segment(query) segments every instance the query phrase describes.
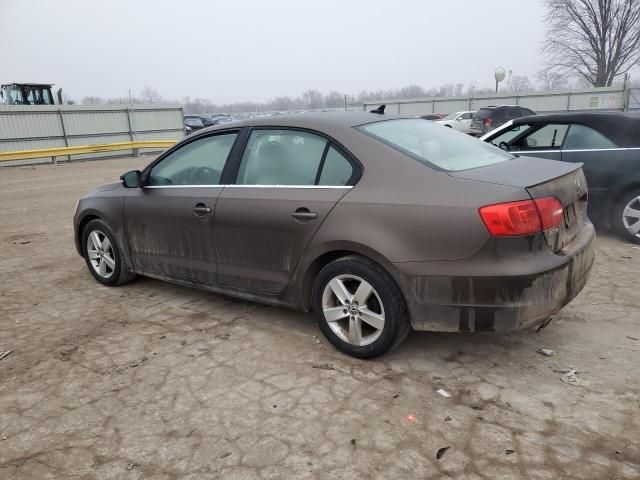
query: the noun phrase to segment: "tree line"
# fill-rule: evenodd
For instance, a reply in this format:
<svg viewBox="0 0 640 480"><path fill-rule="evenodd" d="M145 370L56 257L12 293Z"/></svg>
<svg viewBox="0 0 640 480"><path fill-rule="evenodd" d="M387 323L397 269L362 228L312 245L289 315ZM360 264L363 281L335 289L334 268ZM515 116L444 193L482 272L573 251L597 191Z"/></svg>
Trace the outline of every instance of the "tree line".
<svg viewBox="0 0 640 480"><path fill-rule="evenodd" d="M257 102L247 101L219 104L208 98L186 96L179 100L164 99L154 88L147 86L135 96L104 98L92 96L83 98L81 103L85 105L145 103L160 103L181 105L187 114L255 112L268 111L314 110L342 108L362 104L363 102L381 99L406 99L422 97L465 97L493 93L494 89L487 87L479 87L473 83L466 85L462 83L449 83L436 87L426 88L419 85L410 85L395 89L363 90L356 94L344 94L334 90L324 94L318 90L310 89L295 97L289 96L278 96L265 102ZM578 84L572 84L567 77L557 73L544 71L539 74L535 83L526 76L510 75L501 87L501 92L521 93L539 90L555 90L582 86Z"/></svg>

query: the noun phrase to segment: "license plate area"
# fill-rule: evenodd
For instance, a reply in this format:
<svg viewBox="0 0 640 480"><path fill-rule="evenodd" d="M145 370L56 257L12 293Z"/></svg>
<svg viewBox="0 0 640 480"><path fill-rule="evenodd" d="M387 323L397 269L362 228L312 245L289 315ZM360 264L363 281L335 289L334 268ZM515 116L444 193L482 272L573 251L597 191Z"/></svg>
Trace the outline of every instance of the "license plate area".
<svg viewBox="0 0 640 480"><path fill-rule="evenodd" d="M573 224L575 224L577 216L576 215L575 205L572 203L564 208L563 211L564 220L565 226L566 228L570 228Z"/></svg>

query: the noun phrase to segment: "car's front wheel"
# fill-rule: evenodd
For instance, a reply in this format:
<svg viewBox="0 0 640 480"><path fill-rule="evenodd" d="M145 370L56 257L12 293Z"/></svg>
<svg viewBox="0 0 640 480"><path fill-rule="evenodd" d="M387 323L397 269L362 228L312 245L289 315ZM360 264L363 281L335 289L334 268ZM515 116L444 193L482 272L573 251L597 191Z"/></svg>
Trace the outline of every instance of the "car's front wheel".
<svg viewBox="0 0 640 480"><path fill-rule="evenodd" d="M355 256L347 256L331 262L322 269L315 280L313 294L313 308L315 317L323 334L339 350L358 358L369 358L381 355L401 342L411 330L404 299L394 280L383 268L366 258Z"/></svg>
<svg viewBox="0 0 640 480"><path fill-rule="evenodd" d="M116 239L114 235L103 221L95 219L89 222L84 228L82 238L83 253L88 267L95 279L104 285L111 286L120 285L129 281L136 276L128 271L126 266L123 261L123 256Z"/></svg>
<svg viewBox="0 0 640 480"><path fill-rule="evenodd" d="M634 243L640 243L640 188L630 192L623 196L617 204L615 209L614 218L616 229L621 236Z"/></svg>

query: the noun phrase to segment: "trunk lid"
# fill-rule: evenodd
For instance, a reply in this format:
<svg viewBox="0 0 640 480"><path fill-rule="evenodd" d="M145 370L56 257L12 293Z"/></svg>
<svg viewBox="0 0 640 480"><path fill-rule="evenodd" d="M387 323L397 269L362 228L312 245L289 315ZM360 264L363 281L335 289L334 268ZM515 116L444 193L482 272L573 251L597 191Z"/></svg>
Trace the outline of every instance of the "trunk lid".
<svg viewBox="0 0 640 480"><path fill-rule="evenodd" d="M555 197L563 204L563 219L559 227L545 232L545 237L551 250L555 252L559 252L574 239L588 220L587 215L587 184L580 163L571 163L528 157L518 157L512 160L470 170L448 173L453 177L524 188L532 198Z"/></svg>

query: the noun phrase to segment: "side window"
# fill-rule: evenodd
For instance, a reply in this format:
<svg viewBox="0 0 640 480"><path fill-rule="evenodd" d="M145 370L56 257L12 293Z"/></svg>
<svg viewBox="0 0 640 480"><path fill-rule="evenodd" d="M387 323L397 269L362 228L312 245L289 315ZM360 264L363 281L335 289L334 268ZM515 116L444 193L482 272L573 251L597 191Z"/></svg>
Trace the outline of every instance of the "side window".
<svg viewBox="0 0 640 480"><path fill-rule="evenodd" d="M251 134L244 152L240 165L236 183L247 185L314 185L318 170L327 141L323 138L316 135L304 132L291 130L254 130Z"/></svg>
<svg viewBox="0 0 640 480"><path fill-rule="evenodd" d="M559 149L562 145L568 129L568 125L558 124L549 124L541 128L526 136L517 142L517 146L522 150L531 149Z"/></svg>
<svg viewBox="0 0 640 480"><path fill-rule="evenodd" d="M472 114L471 112L467 112L463 114L461 119L464 120L470 120L472 118Z"/></svg>
<svg viewBox="0 0 640 480"><path fill-rule="evenodd" d="M153 186L164 185L219 185L223 168L236 138L237 133L231 133L202 138L189 143L165 158L152 168L147 184Z"/></svg>
<svg viewBox="0 0 640 480"><path fill-rule="evenodd" d="M615 144L606 137L593 129L579 124L573 124L570 129L563 149L567 150L574 149L592 149L615 148L618 146Z"/></svg>
<svg viewBox="0 0 640 480"><path fill-rule="evenodd" d="M520 118L518 117L522 116L520 112L520 107L506 107L506 117L509 119Z"/></svg>
<svg viewBox="0 0 640 480"><path fill-rule="evenodd" d="M332 147L330 147L327 153L320 177L319 181L319 185L334 186L343 186L347 184L353 173L353 168L350 162L336 150Z"/></svg>
<svg viewBox="0 0 640 480"><path fill-rule="evenodd" d="M510 144L510 142L518 136L524 133L529 127L528 125L523 125L521 126L514 126L504 131L499 135L491 140L491 143L495 146L499 146L503 142Z"/></svg>
<svg viewBox="0 0 640 480"><path fill-rule="evenodd" d="M506 117L506 108L496 108L490 116L492 116L494 120L503 121Z"/></svg>

